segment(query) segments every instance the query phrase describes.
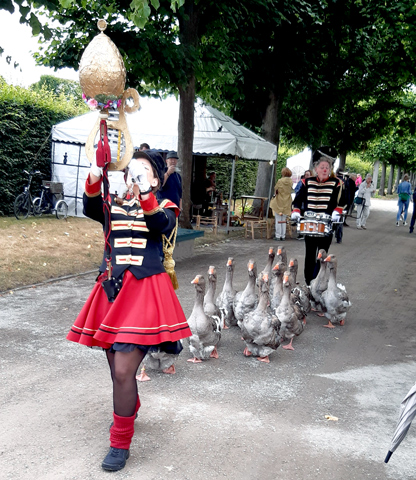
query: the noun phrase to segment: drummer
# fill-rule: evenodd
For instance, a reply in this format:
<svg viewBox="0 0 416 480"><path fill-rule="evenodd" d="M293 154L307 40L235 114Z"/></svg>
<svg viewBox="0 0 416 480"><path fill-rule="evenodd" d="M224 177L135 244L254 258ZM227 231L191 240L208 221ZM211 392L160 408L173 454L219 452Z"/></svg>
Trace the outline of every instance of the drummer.
<svg viewBox="0 0 416 480"><path fill-rule="evenodd" d="M303 204L306 211L322 214L326 214L332 217L332 221L336 222L340 220L340 216L347 203L345 197L343 186L343 182L332 173L332 169L337 155L335 148L327 146L322 146L314 152L313 157L314 176L304 179L302 185L293 202L294 207L292 212L291 219L297 221L300 217L300 210ZM319 271L319 264L317 261L317 254L320 248L328 251L332 241L333 233L331 232L323 236L311 236L305 235L305 258L304 275L307 286L316 277Z"/></svg>

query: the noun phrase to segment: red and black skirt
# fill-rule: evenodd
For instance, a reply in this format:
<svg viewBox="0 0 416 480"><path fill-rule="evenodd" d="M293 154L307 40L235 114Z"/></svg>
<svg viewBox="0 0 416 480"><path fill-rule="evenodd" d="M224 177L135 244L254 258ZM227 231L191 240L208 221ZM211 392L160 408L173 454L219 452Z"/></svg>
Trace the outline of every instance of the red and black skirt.
<svg viewBox="0 0 416 480"><path fill-rule="evenodd" d="M67 336L68 340L92 347L96 346L108 349L115 343L126 343L142 345L157 345L167 342L175 342L192 335L181 306L173 288L170 278L165 272L138 280L128 269L123 276L123 285L114 302L110 303L102 286L103 276L99 278L70 331Z"/></svg>

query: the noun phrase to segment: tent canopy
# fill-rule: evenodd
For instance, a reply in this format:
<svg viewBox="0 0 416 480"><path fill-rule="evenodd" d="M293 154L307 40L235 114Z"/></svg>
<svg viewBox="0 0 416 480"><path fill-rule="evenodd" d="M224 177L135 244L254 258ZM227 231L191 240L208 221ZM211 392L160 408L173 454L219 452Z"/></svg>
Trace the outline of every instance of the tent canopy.
<svg viewBox="0 0 416 480"><path fill-rule="evenodd" d="M223 155L236 156L247 159L263 161L275 160L277 152L276 146L265 140L211 106L205 105L198 99L195 104L193 154L198 155ZM140 98L140 110L132 114L127 114L126 117L129 130L134 146L138 146L145 141L150 147L163 151L177 150L178 142L179 101L172 95L163 100L147 97ZM53 142L60 142L80 144L84 145L97 119L98 112L92 112L53 126L52 137Z"/></svg>
<svg viewBox="0 0 416 480"><path fill-rule="evenodd" d="M234 163L236 157L267 162L276 160L277 148L273 145L214 108L203 104L201 100L195 102L193 155L214 156L230 156ZM90 166L84 147L98 117L98 112L92 112L52 126L52 181L63 182L65 195L70 215L82 216L82 197L85 183ZM178 143L179 100L171 96L162 100L154 98L140 98L141 110L132 114L125 114L133 146L137 147L142 143L148 143L150 147L162 151L177 151ZM122 172L109 172L111 192L120 191L124 182Z"/></svg>

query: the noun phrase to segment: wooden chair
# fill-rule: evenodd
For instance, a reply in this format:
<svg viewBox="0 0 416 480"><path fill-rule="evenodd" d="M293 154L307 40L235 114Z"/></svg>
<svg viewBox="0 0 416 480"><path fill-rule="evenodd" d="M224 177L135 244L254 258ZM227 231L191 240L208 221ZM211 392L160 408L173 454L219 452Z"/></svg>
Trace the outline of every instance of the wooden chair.
<svg viewBox="0 0 416 480"><path fill-rule="evenodd" d="M201 225L211 225L213 228L213 232L216 236L217 234L218 220L218 216L207 217L199 215L197 215L194 217L196 220L196 229L199 230L201 229Z"/></svg>
<svg viewBox="0 0 416 480"><path fill-rule="evenodd" d="M258 220L245 220L245 238L248 238L248 235L251 231L251 237L254 241L254 238L255 230L259 230L261 234L261 238L263 238L263 231L267 237L267 231L268 227L267 220L260 220L256 219Z"/></svg>

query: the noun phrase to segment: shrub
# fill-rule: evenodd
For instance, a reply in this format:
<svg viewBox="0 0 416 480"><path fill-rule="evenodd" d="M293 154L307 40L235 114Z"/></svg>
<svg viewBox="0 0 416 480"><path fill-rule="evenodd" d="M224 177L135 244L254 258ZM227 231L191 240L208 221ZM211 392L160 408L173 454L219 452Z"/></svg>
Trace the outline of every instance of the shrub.
<svg viewBox="0 0 416 480"><path fill-rule="evenodd" d="M87 108L78 104L73 100L69 100L62 95L57 96L43 88L38 91L29 90L18 86L9 85L0 77L0 102L2 113L0 120L0 212L4 215L11 215L13 211L13 204L15 196L22 191L27 179L21 171L36 169L41 171L46 179L50 179L51 149L51 131L53 125L86 112ZM33 193L37 190L39 185L33 185ZM40 183L39 177L36 182Z"/></svg>

